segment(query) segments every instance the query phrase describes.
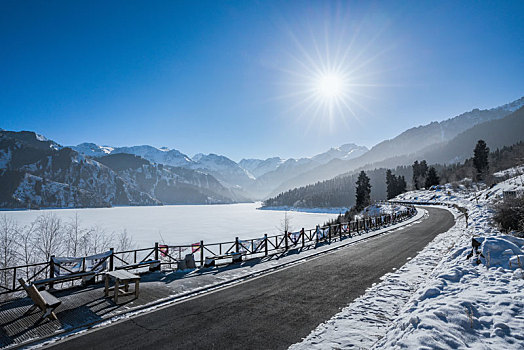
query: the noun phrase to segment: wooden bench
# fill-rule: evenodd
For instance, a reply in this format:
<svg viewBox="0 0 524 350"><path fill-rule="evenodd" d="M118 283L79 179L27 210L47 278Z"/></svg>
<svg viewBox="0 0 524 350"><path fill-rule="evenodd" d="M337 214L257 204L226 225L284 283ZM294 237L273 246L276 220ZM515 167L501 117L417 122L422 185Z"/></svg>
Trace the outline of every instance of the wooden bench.
<svg viewBox="0 0 524 350"><path fill-rule="evenodd" d="M216 261L219 260L228 259L232 259L232 263L237 263L242 262L242 257L247 255L249 253L245 252L241 252L237 253L233 252L231 253L210 257L206 257L204 267L211 267L216 265Z"/></svg>
<svg viewBox="0 0 524 350"><path fill-rule="evenodd" d="M61 304L61 301L46 291L40 291L33 285L27 285L26 281L22 278L18 279L19 282L32 300L34 304L25 314L32 312L36 307L40 308L43 313L39 319L38 319L37 323L41 321L42 319L47 318L51 320L57 320L54 310Z"/></svg>
<svg viewBox="0 0 524 350"><path fill-rule="evenodd" d="M44 279L33 281L31 284L37 287L40 287L48 285L52 285L55 283L60 283L67 282L82 278L88 279L88 280L94 277L95 277L96 273L91 271L89 272L84 272L76 273L60 276Z"/></svg>

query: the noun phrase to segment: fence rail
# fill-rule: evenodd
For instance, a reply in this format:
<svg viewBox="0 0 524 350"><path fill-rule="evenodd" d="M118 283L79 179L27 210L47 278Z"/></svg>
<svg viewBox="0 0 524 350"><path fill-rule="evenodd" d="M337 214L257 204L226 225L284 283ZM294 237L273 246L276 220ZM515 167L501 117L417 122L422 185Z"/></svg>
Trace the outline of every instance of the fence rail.
<svg viewBox="0 0 524 350"><path fill-rule="evenodd" d="M406 210L396 213L364 218L358 220L324 226L306 230L303 228L299 231L270 236L266 234L261 237L243 240L236 237L234 241L230 241L206 244L202 241L184 245L166 245L157 243L152 247L135 249L123 251L115 251L112 247L109 254L106 258L108 263L106 269L111 271L122 267L155 261L159 261L160 269L178 269L188 254L193 257L196 267L202 267L209 266L222 259L229 259L233 261L241 255L246 259L263 257L295 249L311 247L322 243L335 241L392 225L415 215L416 211L410 203L398 203L408 206ZM18 266L0 268L0 295L19 292L22 288L17 282L17 278L24 277L28 283L54 277L56 264L51 256L50 261ZM86 261L84 256L82 263L81 273L86 273Z"/></svg>

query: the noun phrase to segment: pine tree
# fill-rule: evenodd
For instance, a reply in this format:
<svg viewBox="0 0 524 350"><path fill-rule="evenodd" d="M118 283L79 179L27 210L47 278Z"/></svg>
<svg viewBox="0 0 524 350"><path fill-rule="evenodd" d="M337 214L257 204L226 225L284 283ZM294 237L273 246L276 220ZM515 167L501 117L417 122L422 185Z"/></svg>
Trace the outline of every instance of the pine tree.
<svg viewBox="0 0 524 350"><path fill-rule="evenodd" d="M475 168L477 172L477 179L480 180L484 179L486 174L489 169L488 158L489 153L489 149L486 144L484 140L479 140L476 145L474 152L473 163Z"/></svg>
<svg viewBox="0 0 524 350"><path fill-rule="evenodd" d="M437 185L439 185L440 181L440 180L434 167L430 167L425 181L425 185L426 189L428 189L432 186Z"/></svg>
<svg viewBox="0 0 524 350"><path fill-rule="evenodd" d="M415 161L412 167L413 167L413 184L416 190L420 189L423 185L424 185L428 170L428 166L426 160L422 160L421 162Z"/></svg>
<svg viewBox="0 0 524 350"><path fill-rule="evenodd" d="M363 209L371 203L370 195L371 191L370 179L369 178L364 171L361 171L358 177L356 184L357 185L356 190L356 202L355 206L358 211Z"/></svg>
<svg viewBox="0 0 524 350"><path fill-rule="evenodd" d="M405 179L404 176L400 176L398 180L397 189L397 195L402 193L406 192L407 188L407 184Z"/></svg>
<svg viewBox="0 0 524 350"><path fill-rule="evenodd" d="M419 164L418 160L415 160L412 166L413 170L412 183L416 190L420 189L419 188L417 179L419 175Z"/></svg>
<svg viewBox="0 0 524 350"><path fill-rule="evenodd" d="M390 169L389 168L386 172L387 198L388 199L394 198L397 194L397 181L396 177L392 173Z"/></svg>

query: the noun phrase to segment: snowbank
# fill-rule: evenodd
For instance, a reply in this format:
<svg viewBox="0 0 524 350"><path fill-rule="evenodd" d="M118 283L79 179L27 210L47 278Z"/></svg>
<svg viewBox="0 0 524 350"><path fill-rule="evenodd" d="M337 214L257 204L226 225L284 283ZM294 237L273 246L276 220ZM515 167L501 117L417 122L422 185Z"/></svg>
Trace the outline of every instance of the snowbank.
<svg viewBox="0 0 524 350"><path fill-rule="evenodd" d="M406 206L402 205L387 203L378 203L369 206L364 209L358 216L360 218L366 216L372 216L389 215L395 213L400 213L409 209Z"/></svg>

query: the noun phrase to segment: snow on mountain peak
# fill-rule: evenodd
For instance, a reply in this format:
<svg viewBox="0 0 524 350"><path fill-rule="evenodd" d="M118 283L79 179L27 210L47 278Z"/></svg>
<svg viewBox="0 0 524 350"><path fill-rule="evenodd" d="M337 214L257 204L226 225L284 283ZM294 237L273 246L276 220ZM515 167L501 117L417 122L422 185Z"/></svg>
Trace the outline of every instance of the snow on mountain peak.
<svg viewBox="0 0 524 350"><path fill-rule="evenodd" d="M46 137L40 134L36 133L35 132L35 136L38 141L49 141Z"/></svg>

